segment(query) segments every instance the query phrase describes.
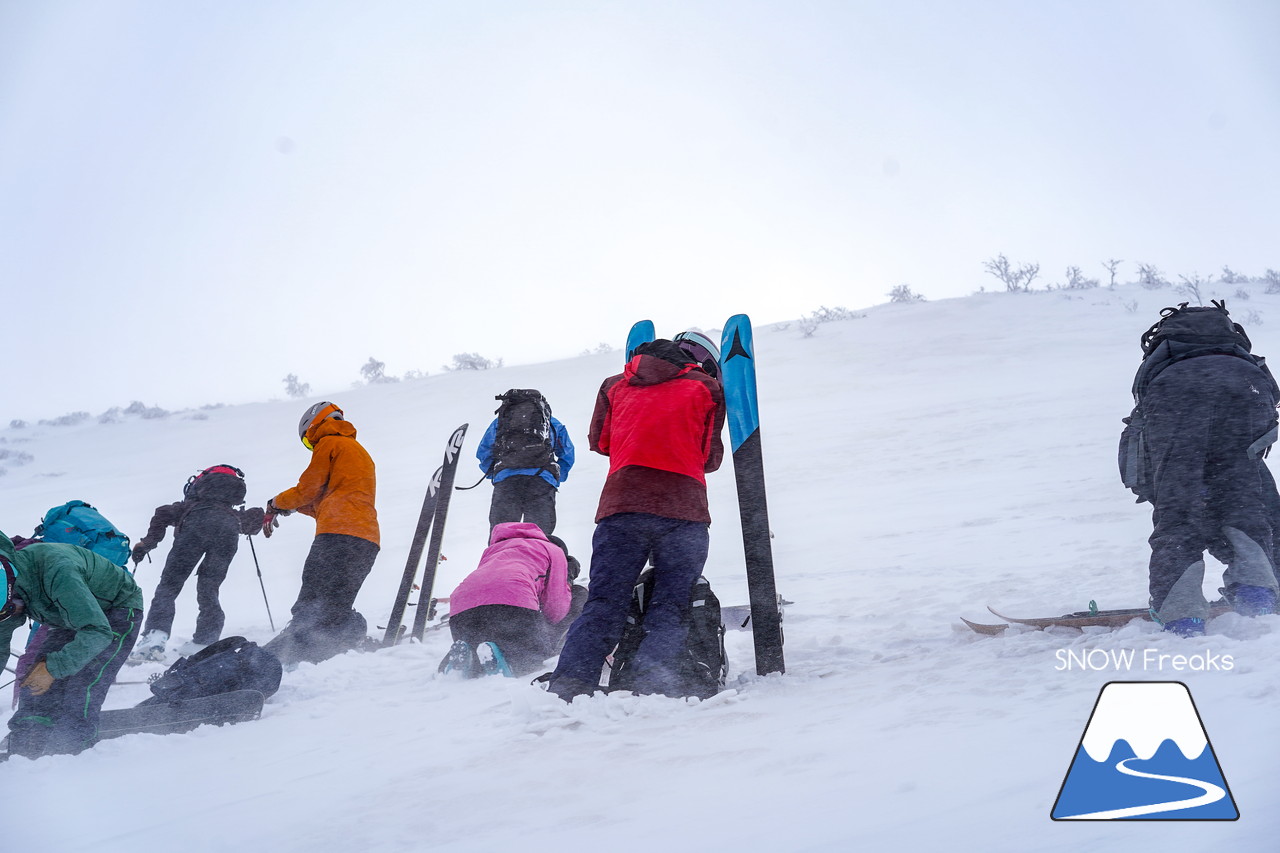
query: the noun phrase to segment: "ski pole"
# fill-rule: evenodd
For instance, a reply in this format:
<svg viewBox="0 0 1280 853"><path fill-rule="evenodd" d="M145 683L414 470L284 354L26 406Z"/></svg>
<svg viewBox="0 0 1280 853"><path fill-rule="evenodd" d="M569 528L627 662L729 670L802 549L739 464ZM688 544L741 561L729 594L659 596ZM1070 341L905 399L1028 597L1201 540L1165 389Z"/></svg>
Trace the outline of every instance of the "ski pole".
<svg viewBox="0 0 1280 853"><path fill-rule="evenodd" d="M265 590L265 586L251 535L246 534L246 539L248 540L255 565L255 567L262 591L271 629L275 633L274 622L271 613L268 599Z"/></svg>

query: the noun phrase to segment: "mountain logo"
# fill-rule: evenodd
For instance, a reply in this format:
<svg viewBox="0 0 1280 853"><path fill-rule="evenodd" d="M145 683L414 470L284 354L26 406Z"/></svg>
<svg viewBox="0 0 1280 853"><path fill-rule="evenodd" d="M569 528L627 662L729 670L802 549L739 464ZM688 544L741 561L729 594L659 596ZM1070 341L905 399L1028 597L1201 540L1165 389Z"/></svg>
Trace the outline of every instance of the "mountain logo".
<svg viewBox="0 0 1280 853"><path fill-rule="evenodd" d="M1055 820L1236 820L1240 815L1188 688L1181 682L1108 682L1101 690L1050 815Z"/></svg>

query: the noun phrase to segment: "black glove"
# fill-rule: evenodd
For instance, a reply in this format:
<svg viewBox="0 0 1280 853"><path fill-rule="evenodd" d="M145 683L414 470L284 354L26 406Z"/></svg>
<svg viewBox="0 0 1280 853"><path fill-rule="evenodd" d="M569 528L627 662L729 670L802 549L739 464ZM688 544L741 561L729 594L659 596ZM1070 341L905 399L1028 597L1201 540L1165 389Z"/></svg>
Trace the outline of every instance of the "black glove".
<svg viewBox="0 0 1280 853"><path fill-rule="evenodd" d="M138 542L132 549L131 558L135 566L139 564L144 557L148 554L152 547L146 545L142 542Z"/></svg>

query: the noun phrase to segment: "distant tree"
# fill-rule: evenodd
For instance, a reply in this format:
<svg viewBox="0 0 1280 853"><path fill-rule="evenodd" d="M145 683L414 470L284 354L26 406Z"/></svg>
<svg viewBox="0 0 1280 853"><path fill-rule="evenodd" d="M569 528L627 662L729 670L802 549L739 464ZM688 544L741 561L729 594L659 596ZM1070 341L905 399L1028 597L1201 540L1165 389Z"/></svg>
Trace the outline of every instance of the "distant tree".
<svg viewBox="0 0 1280 853"><path fill-rule="evenodd" d="M1139 281L1143 288L1150 290L1165 288L1171 286L1171 282L1164 278L1159 269L1153 265L1150 264L1138 263L1139 277Z"/></svg>
<svg viewBox="0 0 1280 853"><path fill-rule="evenodd" d="M360 372L366 384L380 384L398 382L397 378L385 375L385 363L377 360L371 356L366 364L361 367Z"/></svg>
<svg viewBox="0 0 1280 853"><path fill-rule="evenodd" d="M1263 325L1263 317L1256 309L1250 309L1246 314L1245 319L1245 323L1252 327Z"/></svg>
<svg viewBox="0 0 1280 853"><path fill-rule="evenodd" d="M296 374L290 373L282 380L285 385L287 395L291 398L304 398L310 395L311 387L309 384L300 382Z"/></svg>
<svg viewBox="0 0 1280 853"><path fill-rule="evenodd" d="M615 351L615 348L610 344L606 342L601 342L596 347L584 349L579 355L582 356L587 356L610 353Z"/></svg>
<svg viewBox="0 0 1280 853"><path fill-rule="evenodd" d="M1078 266L1069 266L1066 270L1063 289L1072 290L1077 290L1097 288L1099 285L1099 280L1095 278L1086 278Z"/></svg>
<svg viewBox="0 0 1280 853"><path fill-rule="evenodd" d="M413 369L406 372L403 378L406 381L413 381L423 379L429 375L429 371L424 371Z"/></svg>
<svg viewBox="0 0 1280 853"><path fill-rule="evenodd" d="M1119 265L1124 261L1119 259L1110 259L1102 264L1109 274L1109 288L1114 289L1116 282L1116 275Z"/></svg>
<svg viewBox="0 0 1280 853"><path fill-rule="evenodd" d="M927 301L923 295L915 293L908 284L903 284L895 285L888 294L891 303L906 303Z"/></svg>
<svg viewBox="0 0 1280 853"><path fill-rule="evenodd" d="M1264 276L1264 280L1266 283L1266 294L1272 294L1280 293L1280 271L1268 268Z"/></svg>
<svg viewBox="0 0 1280 853"><path fill-rule="evenodd" d="M9 427L12 429L25 429L28 425L26 421L19 419L15 419L10 421Z"/></svg>
<svg viewBox="0 0 1280 853"><path fill-rule="evenodd" d="M1032 282L1039 273L1039 264L1023 264L1015 269L1005 255L1000 254L994 259L989 259L983 263L984 269L1003 283L1007 292L1027 292L1031 290Z"/></svg>
<svg viewBox="0 0 1280 853"><path fill-rule="evenodd" d="M500 358L495 361L486 358L477 353L460 353L453 356L453 365L444 365L443 369L447 371L472 370L484 370L501 367L504 360Z"/></svg>
<svg viewBox="0 0 1280 853"><path fill-rule="evenodd" d="M1223 265L1222 272L1220 279L1224 284L1247 284L1250 280L1250 276L1235 272L1228 265Z"/></svg>
<svg viewBox="0 0 1280 853"><path fill-rule="evenodd" d="M1203 305L1203 288L1207 285L1211 284L1212 279L1203 278L1197 273L1189 277L1181 275L1179 277L1183 283L1175 287L1175 291L1183 295L1187 296L1189 300L1194 299L1197 305Z"/></svg>

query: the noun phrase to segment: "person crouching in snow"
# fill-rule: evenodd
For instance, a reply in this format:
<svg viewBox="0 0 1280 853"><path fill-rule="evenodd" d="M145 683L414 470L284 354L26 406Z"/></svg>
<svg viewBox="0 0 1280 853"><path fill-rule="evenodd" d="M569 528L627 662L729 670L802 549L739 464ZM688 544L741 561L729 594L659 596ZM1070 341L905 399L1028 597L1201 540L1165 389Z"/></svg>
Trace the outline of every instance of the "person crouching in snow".
<svg viewBox="0 0 1280 853"><path fill-rule="evenodd" d="M163 540L167 526L174 526L174 543L167 557L150 605L142 637L130 658L129 663L163 660L175 615L176 598L193 571L197 571L197 599L199 611L192 641L181 648L181 654L190 655L219 640L225 621L225 615L220 604L219 591L238 548L239 534L251 535L262 529L264 511L261 507L244 508L246 488L243 472L232 465L215 465L191 477L185 486L183 500L156 508L146 534L132 549L132 559L135 566Z"/></svg>
<svg viewBox="0 0 1280 853"><path fill-rule="evenodd" d="M451 594L449 624L455 642L439 667L441 672L459 672L468 677L484 674L524 675L534 671L554 654L563 631L555 627L566 622L571 606L569 559L563 547L550 541L537 524L530 522L501 522L493 528L489 544L476 567Z"/></svg>
<svg viewBox="0 0 1280 853"><path fill-rule="evenodd" d="M18 551L6 534L0 533L0 646L7 656L13 632L28 618L51 628L41 650L41 656L21 683L20 709L10 720L6 754L36 758L44 755L77 753L96 744L100 711L109 689L137 639L143 607L143 593L127 571L98 554L75 545L56 543L33 543Z"/></svg>
<svg viewBox="0 0 1280 853"><path fill-rule="evenodd" d="M303 568L301 585L289 624L264 647L286 664L302 661L319 662L365 644L368 623L352 606L379 552L379 529L375 504L376 479L374 462L356 438L356 428L345 419L342 410L330 401L310 406L299 423L299 437L313 457L295 487L285 490L268 501L262 530L268 538L279 524L277 517L297 511L316 518L316 535Z"/></svg>

